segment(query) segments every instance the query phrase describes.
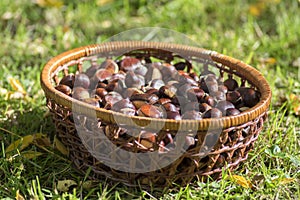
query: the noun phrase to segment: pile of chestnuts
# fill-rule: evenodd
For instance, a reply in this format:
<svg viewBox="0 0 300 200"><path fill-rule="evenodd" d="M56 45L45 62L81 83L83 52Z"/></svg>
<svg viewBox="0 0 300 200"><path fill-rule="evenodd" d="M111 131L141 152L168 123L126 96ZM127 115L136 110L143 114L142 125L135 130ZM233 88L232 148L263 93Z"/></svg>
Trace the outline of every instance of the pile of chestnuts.
<svg viewBox="0 0 300 200"><path fill-rule="evenodd" d="M94 106L122 113L129 116L136 116L154 118L162 118L175 120L188 119L200 120L204 118L219 118L225 116L233 116L237 115L258 103L260 98L260 92L253 88L242 86L229 74L223 82L223 77L217 77L217 75L208 69L203 70L199 76L194 72L186 72L186 70L192 64L187 61L183 62L178 62L174 64L162 62L152 62L148 59L138 59L134 57L125 56L122 59L115 61L111 59L107 59L100 64L92 63L85 72L65 75L59 82L55 88L59 91L73 98ZM139 134L138 143L144 149L153 149L154 145L157 141L157 133L142 130ZM159 142L159 152L164 152L168 144L174 145L176 143L172 135L169 132L164 139ZM186 136L186 144L190 147L195 145L197 138ZM123 134L124 138L128 134ZM105 129L109 129L108 125Z"/></svg>
<svg viewBox="0 0 300 200"><path fill-rule="evenodd" d="M257 104L260 98L260 93L255 89L248 87L239 87L239 84L230 74L224 82L222 78L218 78L215 73L205 70L198 76L194 71L189 73L183 70L187 67L187 62L179 62L173 65L169 63L157 62L151 62L127 56L117 61L110 59L106 59L102 64L92 64L85 72L76 74L70 74L63 77L55 88L59 91L76 99L92 105L98 107L118 112L131 116L138 116L154 118L164 118L176 120L186 119L219 118L225 116L233 116L238 114Z"/></svg>

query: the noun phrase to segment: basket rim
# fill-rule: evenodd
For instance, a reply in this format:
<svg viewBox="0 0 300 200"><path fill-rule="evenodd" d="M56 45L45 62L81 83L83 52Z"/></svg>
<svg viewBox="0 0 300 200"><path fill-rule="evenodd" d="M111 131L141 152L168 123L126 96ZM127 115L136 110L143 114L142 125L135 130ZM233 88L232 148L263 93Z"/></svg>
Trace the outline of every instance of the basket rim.
<svg viewBox="0 0 300 200"><path fill-rule="evenodd" d="M202 131L222 128L223 129L242 124L252 120L258 117L268 109L271 101L271 89L267 81L259 71L247 64L237 59L206 49L178 44L158 42L132 41L115 41L113 42L107 42L99 44L94 44L80 47L62 53L54 57L47 62L42 70L40 78L41 86L47 98L52 99L61 105L67 107L74 112L83 114L87 116L100 118L104 122L112 124L124 124L138 128L145 127L156 130L159 126L161 130L172 131ZM55 89L51 82L51 74L60 66L72 60L78 59L82 57L90 56L98 54L108 54L109 52L138 50L136 49L161 49L173 52L181 52L186 55L198 57L209 57L214 61L224 64L230 68L238 71L242 74L244 78L252 82L259 90L261 94L260 101L253 107L235 116L228 116L220 118L212 118L197 120L192 120L188 119L182 120L162 119L133 116L127 116L127 115L102 108L97 108L75 99L60 92Z"/></svg>

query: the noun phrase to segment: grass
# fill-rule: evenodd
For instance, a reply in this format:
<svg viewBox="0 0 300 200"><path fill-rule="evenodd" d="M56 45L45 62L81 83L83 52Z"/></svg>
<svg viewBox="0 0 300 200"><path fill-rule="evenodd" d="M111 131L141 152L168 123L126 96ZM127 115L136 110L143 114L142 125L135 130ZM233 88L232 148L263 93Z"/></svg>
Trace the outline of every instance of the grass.
<svg viewBox="0 0 300 200"><path fill-rule="evenodd" d="M241 1L221 0L200 2L196 0L186 1L181 0L167 1L142 0L130 1L77 1L64 0L62 6L55 7L57 0L39 1L35 2L55 2L53 7L49 3L45 6L29 1L18 0L14 1L2 0L0 4L0 40L1 44L0 53L0 158L0 198L13 199L81 199L149 199L153 198L170 199L300 199L300 123L299 116L294 113L295 104L291 103L290 94L300 96L300 64L295 62L299 58L300 46L300 3L295 0L282 1L278 0ZM26 135L40 133L48 135L52 142L55 131L50 118L46 115L45 98L39 84L39 74L44 64L52 57L69 49L89 44L102 42L113 35L132 28L144 27L153 26L171 29L186 34L202 47L214 50L242 60L254 66L262 72L272 87L273 96L268 121L247 161L240 166L234 173L244 177L252 182L253 188L245 188L229 179L229 173L225 171L222 180L204 183L196 182L184 187L177 187L163 191L147 191L137 188L129 188L120 184L111 185L106 179L95 183L87 180L85 176L76 171L66 157L51 145L42 149L36 145L27 146L26 150L42 152L41 156L31 159L21 156L20 151L16 150L11 154L5 150L10 144ZM7 77L18 79L24 87L27 93L25 98L7 98L7 93L14 90ZM71 180L77 183L63 192L57 189L58 181Z"/></svg>

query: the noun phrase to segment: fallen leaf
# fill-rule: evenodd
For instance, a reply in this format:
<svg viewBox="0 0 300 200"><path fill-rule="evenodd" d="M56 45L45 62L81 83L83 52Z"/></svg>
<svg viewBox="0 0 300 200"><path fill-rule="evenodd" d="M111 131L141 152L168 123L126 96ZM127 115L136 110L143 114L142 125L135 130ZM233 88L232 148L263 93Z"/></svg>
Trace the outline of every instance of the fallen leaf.
<svg viewBox="0 0 300 200"><path fill-rule="evenodd" d="M97 181L91 180L87 180L89 181L86 181L81 184L83 189L87 189L86 190L94 188L99 182Z"/></svg>
<svg viewBox="0 0 300 200"><path fill-rule="evenodd" d="M27 147L31 144L32 144L34 140L44 137L45 137L45 135L40 133L36 133L38 134L28 135L27 135L15 141L8 146L6 150L6 153L10 152L17 149L17 148L21 151Z"/></svg>
<svg viewBox="0 0 300 200"><path fill-rule="evenodd" d="M297 180L294 178L277 178L273 180L272 181L272 182L276 182L283 185L291 183Z"/></svg>
<svg viewBox="0 0 300 200"><path fill-rule="evenodd" d="M23 94L26 95L26 92L24 88L20 82L19 80L12 78L14 77L9 77L8 80L9 83L13 89L14 90Z"/></svg>
<svg viewBox="0 0 300 200"><path fill-rule="evenodd" d="M232 175L231 178L234 182L240 185L245 188L251 188L253 187L251 181L248 180L241 176L237 175Z"/></svg>
<svg viewBox="0 0 300 200"><path fill-rule="evenodd" d="M25 198L20 194L19 190L17 190L15 199L18 200L25 200Z"/></svg>
<svg viewBox="0 0 300 200"><path fill-rule="evenodd" d="M32 135L28 135L26 136L25 136L17 140L12 143L7 147L6 152L7 153L16 149L19 148L20 152L22 150L28 146L33 142L34 136Z"/></svg>
<svg viewBox="0 0 300 200"><path fill-rule="evenodd" d="M96 4L99 6L103 6L112 2L114 1L112 0L98 0Z"/></svg>
<svg viewBox="0 0 300 200"><path fill-rule="evenodd" d="M266 10L267 6L270 6L272 4L277 4L281 1L279 0L260 0L255 3L250 5L249 7L249 11L250 15L255 16L259 16Z"/></svg>
<svg viewBox="0 0 300 200"><path fill-rule="evenodd" d="M257 2L257 3L250 5L249 10L250 15L255 16L260 16L263 11L264 11L265 7L265 6L264 2Z"/></svg>
<svg viewBox="0 0 300 200"><path fill-rule="evenodd" d="M63 181L58 181L57 184L57 190L63 192L67 192L71 186L76 186L77 184L75 181L71 180L61 180Z"/></svg>
<svg viewBox="0 0 300 200"><path fill-rule="evenodd" d="M51 145L50 139L47 137L43 137L43 136L39 138L37 138L34 140L34 144L38 145L36 146L45 147L50 147Z"/></svg>
<svg viewBox="0 0 300 200"><path fill-rule="evenodd" d="M289 97L291 101L291 105L293 110L295 114L299 116L300 114L300 97L292 93L292 94L289 95Z"/></svg>
<svg viewBox="0 0 300 200"><path fill-rule="evenodd" d="M37 4L41 7L55 7L59 8L63 6L63 1L59 0L36 0L36 4Z"/></svg>
<svg viewBox="0 0 300 200"><path fill-rule="evenodd" d="M69 151L57 137L55 137L54 140L54 147L64 155L68 155L67 156L69 155Z"/></svg>
<svg viewBox="0 0 300 200"><path fill-rule="evenodd" d="M264 58L260 60L262 64L263 63L266 64L270 64L271 65L276 63L278 61L276 59L272 57L267 57L269 58Z"/></svg>
<svg viewBox="0 0 300 200"><path fill-rule="evenodd" d="M43 153L34 151L27 151L22 153L21 154L21 155L28 159L33 159L41 155L43 155Z"/></svg>

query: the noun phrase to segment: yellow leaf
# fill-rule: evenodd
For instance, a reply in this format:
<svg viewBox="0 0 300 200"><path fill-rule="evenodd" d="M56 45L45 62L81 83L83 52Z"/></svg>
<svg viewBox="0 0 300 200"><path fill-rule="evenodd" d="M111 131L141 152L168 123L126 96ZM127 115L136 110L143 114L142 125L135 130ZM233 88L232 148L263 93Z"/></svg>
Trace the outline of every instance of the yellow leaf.
<svg viewBox="0 0 300 200"><path fill-rule="evenodd" d="M12 143L7 147L6 152L9 152L14 150L18 148L21 151L27 147L31 144L37 139L44 137L45 137L45 135L41 133L36 133L38 134L28 135L27 135L17 140Z"/></svg>
<svg viewBox="0 0 300 200"><path fill-rule="evenodd" d="M20 194L19 190L17 190L15 199L18 200L25 200L25 198Z"/></svg>
<svg viewBox="0 0 300 200"><path fill-rule="evenodd" d="M20 81L11 77L9 77L8 80L9 83L14 90L21 93L25 95L26 94L26 90L25 92L24 88L20 82Z"/></svg>
<svg viewBox="0 0 300 200"><path fill-rule="evenodd" d="M51 145L50 139L47 137L40 137L42 138L37 138L34 140L34 144L35 144L42 147L50 147Z"/></svg>
<svg viewBox="0 0 300 200"><path fill-rule="evenodd" d="M37 157L43 154L44 153L33 151L28 151L21 154L21 155L28 159L32 159Z"/></svg>
<svg viewBox="0 0 300 200"><path fill-rule="evenodd" d="M54 140L54 144L55 148L59 150L63 155L67 155L67 156L69 155L69 151L63 144L60 140L59 141L57 137L55 137Z"/></svg>
<svg viewBox="0 0 300 200"><path fill-rule="evenodd" d="M34 136L32 135L28 135L26 136L25 136L17 140L12 143L7 147L6 152L9 152L14 150L18 148L19 148L20 151L27 147L28 146L33 142L34 138Z"/></svg>
<svg viewBox="0 0 300 200"><path fill-rule="evenodd" d="M289 97L291 101L291 105L293 110L296 115L300 115L300 97L292 93L292 94L289 95Z"/></svg>
<svg viewBox="0 0 300 200"><path fill-rule="evenodd" d="M291 178L277 178L271 181L274 182L278 182L280 184L284 184L282 185L287 184L288 184L293 182L297 179Z"/></svg>
<svg viewBox="0 0 300 200"><path fill-rule="evenodd" d="M103 6L109 3L113 2L113 0L98 0L96 4L99 6Z"/></svg>
<svg viewBox="0 0 300 200"><path fill-rule="evenodd" d="M75 181L71 180L61 180L63 181L58 181L57 184L57 190L63 192L67 192L71 186L76 186L77 184Z"/></svg>
<svg viewBox="0 0 300 200"><path fill-rule="evenodd" d="M36 3L41 7L54 7L61 8L59 7L63 6L63 1L59 0L36 0Z"/></svg>
<svg viewBox="0 0 300 200"><path fill-rule="evenodd" d="M251 188L253 187L251 181L248 180L241 176L237 175L232 175L231 177L233 181L245 188Z"/></svg>
<svg viewBox="0 0 300 200"><path fill-rule="evenodd" d="M250 5L249 9L249 13L254 16L260 16L263 11L264 11L265 7L265 3L263 2L257 2L257 3Z"/></svg>
<svg viewBox="0 0 300 200"><path fill-rule="evenodd" d="M93 188L100 182L92 180L89 180L82 183L82 188L88 190Z"/></svg>
<svg viewBox="0 0 300 200"><path fill-rule="evenodd" d="M269 57L270 58L265 58L261 60L262 63L269 64L275 64L277 62L275 58Z"/></svg>

